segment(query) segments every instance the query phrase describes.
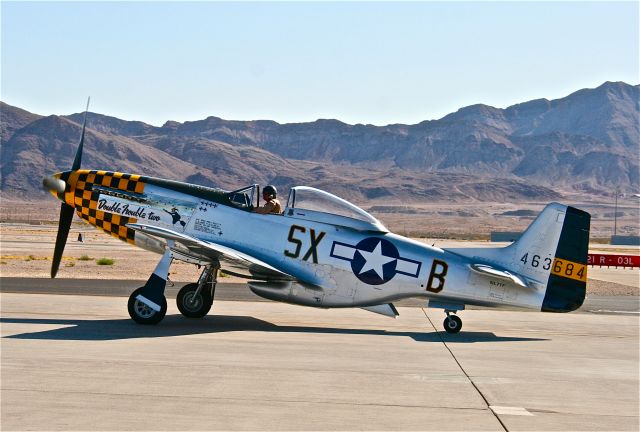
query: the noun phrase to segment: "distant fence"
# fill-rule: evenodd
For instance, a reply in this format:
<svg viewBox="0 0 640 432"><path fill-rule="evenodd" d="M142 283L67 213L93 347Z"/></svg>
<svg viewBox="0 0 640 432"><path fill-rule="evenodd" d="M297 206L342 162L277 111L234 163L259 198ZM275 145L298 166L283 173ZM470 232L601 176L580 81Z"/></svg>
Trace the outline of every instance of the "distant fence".
<svg viewBox="0 0 640 432"><path fill-rule="evenodd" d="M490 234L490 242L515 242L522 236L523 232L512 232L492 231ZM617 245L640 246L640 236L623 236L618 235L614 236L611 236L610 243L612 245Z"/></svg>
<svg viewBox="0 0 640 432"><path fill-rule="evenodd" d="M614 235L612 236L611 237L611 245L629 245L640 246L640 236L626 236Z"/></svg>
<svg viewBox="0 0 640 432"><path fill-rule="evenodd" d="M603 254L588 254L588 265L594 266L621 267L640 267L640 256L632 255L625 255Z"/></svg>

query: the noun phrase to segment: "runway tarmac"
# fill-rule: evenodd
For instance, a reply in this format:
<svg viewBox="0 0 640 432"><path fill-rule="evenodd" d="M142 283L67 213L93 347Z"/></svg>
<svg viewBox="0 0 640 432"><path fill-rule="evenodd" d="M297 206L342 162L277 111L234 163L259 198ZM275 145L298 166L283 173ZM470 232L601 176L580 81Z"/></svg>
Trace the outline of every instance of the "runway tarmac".
<svg viewBox="0 0 640 432"><path fill-rule="evenodd" d="M145 281L119 280L72 279L15 278L2 277L0 281L0 292L13 293L51 294L110 296L128 297L134 289L144 285ZM591 296L587 297L584 306L577 312L640 314L640 302L638 296ZM250 291L245 283L230 283L220 282L216 288L215 299L225 301L269 301L257 296ZM427 304L425 299L408 299L393 303L397 306L412 307L423 307ZM180 288L187 283L178 281L174 286L168 286L166 292L167 298L175 298Z"/></svg>
<svg viewBox="0 0 640 432"><path fill-rule="evenodd" d="M324 310L247 299L230 301L248 290L222 283L211 315L198 321L181 317L171 301L167 317L158 327L137 326L128 317L125 300L116 290L128 289L115 280L108 297L91 295L105 286L68 279L59 285L60 292L83 289L84 295L8 293L8 279L1 279L1 430L486 430L639 430L639 315L586 313L554 314L504 311L468 310L460 314L465 324L461 334L449 335L440 331L444 315L441 310L399 306L400 317L395 320L358 309Z"/></svg>

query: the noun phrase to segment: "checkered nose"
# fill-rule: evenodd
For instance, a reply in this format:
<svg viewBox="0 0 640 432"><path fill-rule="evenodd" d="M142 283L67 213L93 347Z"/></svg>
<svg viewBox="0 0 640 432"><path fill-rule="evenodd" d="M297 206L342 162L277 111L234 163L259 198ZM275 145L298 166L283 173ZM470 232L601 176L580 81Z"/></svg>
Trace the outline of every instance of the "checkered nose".
<svg viewBox="0 0 640 432"><path fill-rule="evenodd" d="M132 195L143 195L145 183L139 175L135 175L123 173L98 170L78 170L70 172L67 181L67 188L64 199L67 204L75 209L76 214L89 223L123 241L134 243L135 231L127 227L127 223L136 223L135 217L116 214L101 209L99 203L101 194L105 192L112 195L122 193Z"/></svg>

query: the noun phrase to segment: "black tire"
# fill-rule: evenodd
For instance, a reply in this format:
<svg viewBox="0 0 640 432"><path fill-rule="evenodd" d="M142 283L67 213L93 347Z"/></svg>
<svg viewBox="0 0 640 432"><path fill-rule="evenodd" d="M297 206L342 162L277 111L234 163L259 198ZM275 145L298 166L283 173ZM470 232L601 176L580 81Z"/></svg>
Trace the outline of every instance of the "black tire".
<svg viewBox="0 0 640 432"><path fill-rule="evenodd" d="M450 334L455 334L461 331L462 325L462 320L458 316L454 315L450 315L445 318L443 325L446 332Z"/></svg>
<svg viewBox="0 0 640 432"><path fill-rule="evenodd" d="M161 304L161 310L158 312L152 309L140 301L136 299L142 288L138 288L130 295L128 303L128 311L130 316L136 323L146 325L154 325L159 323L165 317L167 309L167 304L165 296Z"/></svg>
<svg viewBox="0 0 640 432"><path fill-rule="evenodd" d="M198 283L192 283L184 286L179 292L176 299L177 306L182 315L189 318L201 318L207 315L211 308L213 303L213 299L207 285L203 288L195 299L193 296L198 287Z"/></svg>

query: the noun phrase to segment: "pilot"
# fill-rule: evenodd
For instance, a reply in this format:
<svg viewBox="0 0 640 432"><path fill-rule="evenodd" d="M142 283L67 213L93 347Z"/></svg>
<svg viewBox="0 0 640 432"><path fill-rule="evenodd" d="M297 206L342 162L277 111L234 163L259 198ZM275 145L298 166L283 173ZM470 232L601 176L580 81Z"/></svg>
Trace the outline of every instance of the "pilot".
<svg viewBox="0 0 640 432"><path fill-rule="evenodd" d="M277 196L277 192L276 188L272 185L267 185L262 191L265 204L261 207L255 208L254 212L261 214L280 214L282 210L281 209L281 205L279 201L276 197Z"/></svg>

